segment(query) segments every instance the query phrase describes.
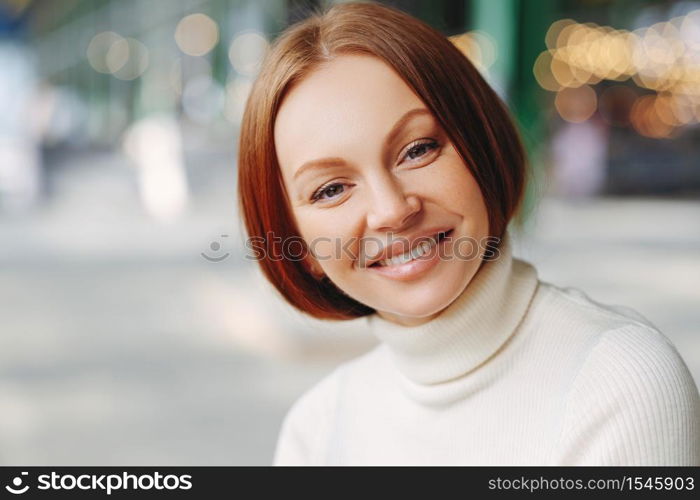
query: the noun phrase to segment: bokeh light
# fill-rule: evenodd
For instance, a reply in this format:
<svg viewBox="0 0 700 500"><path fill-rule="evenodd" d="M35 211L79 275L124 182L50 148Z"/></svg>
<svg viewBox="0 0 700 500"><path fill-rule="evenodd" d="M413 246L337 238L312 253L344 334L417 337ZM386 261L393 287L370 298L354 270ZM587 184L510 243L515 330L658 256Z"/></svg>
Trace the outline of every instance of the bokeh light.
<svg viewBox="0 0 700 500"><path fill-rule="evenodd" d="M487 73L489 68L493 65L497 58L497 44L494 38L487 33L479 30L472 31L450 37L450 41L483 73Z"/></svg>
<svg viewBox="0 0 700 500"><path fill-rule="evenodd" d="M130 55L130 51L129 42L125 39L122 38L111 45L106 55L105 61L109 72L113 74L122 69L129 59Z"/></svg>
<svg viewBox="0 0 700 500"><path fill-rule="evenodd" d="M680 36L691 50L700 51L700 10L697 10L690 13L682 19L680 30Z"/></svg>
<svg viewBox="0 0 700 500"><path fill-rule="evenodd" d="M258 32L254 31L243 32L234 37L229 49L229 59L232 65L237 72L243 75L252 76L256 74L265 55L269 47L269 44L265 36Z"/></svg>
<svg viewBox="0 0 700 500"><path fill-rule="evenodd" d="M629 79L640 88L655 91L659 96L639 99L618 86L605 91L601 97L602 117L611 124L620 125L631 123L640 134L654 138L668 137L674 129L697 122L698 102L700 95L700 9L681 16L636 29L631 32L591 23L579 23L571 19L560 19L551 24L545 36L546 51L541 52L533 64L533 73L540 87L548 91L557 92L557 109L564 119L579 119L579 111L573 112L568 98L575 94L563 90L595 85L605 80L622 82ZM591 93L584 89L580 95L587 98L585 109L589 108ZM633 114L630 102L635 102Z"/></svg>
<svg viewBox="0 0 700 500"><path fill-rule="evenodd" d="M572 19L562 19L558 20L551 24L545 36L545 42L547 47L552 50L558 47L557 41L563 29L575 23Z"/></svg>
<svg viewBox="0 0 700 500"><path fill-rule="evenodd" d="M596 109L597 105L597 97L595 92L589 85L585 85L575 88L565 88L556 93L555 106L560 116L565 120L569 122L576 123L584 122L592 116Z"/></svg>
<svg viewBox="0 0 700 500"><path fill-rule="evenodd" d="M132 80L142 75L149 66L149 50L144 44L133 38L125 38L117 33L109 31L96 34L91 40L86 51L87 59L92 68L101 73L110 74L121 80Z"/></svg>
<svg viewBox="0 0 700 500"><path fill-rule="evenodd" d="M632 108L630 116L632 125L637 132L644 136L657 139L668 138L674 130L675 127L664 122L658 114L656 103L656 96L652 95L644 95L637 99Z"/></svg>
<svg viewBox="0 0 700 500"><path fill-rule="evenodd" d="M566 61L555 55L551 62L550 68L556 82L562 87L579 87L582 83L577 79L572 66Z"/></svg>
<svg viewBox="0 0 700 500"><path fill-rule="evenodd" d="M660 121L669 126L673 127L677 127L684 124L678 117L674 111L676 104L674 96L671 94L659 94L654 100L654 110Z"/></svg>
<svg viewBox="0 0 700 500"><path fill-rule="evenodd" d="M206 15L201 13L197 13L184 17L178 24L175 31L175 39L178 46L185 54L193 56L201 56L206 54L212 50L218 42L219 38L219 30L216 22Z"/></svg>
<svg viewBox="0 0 700 500"><path fill-rule="evenodd" d="M149 65L149 52L146 46L137 40L132 38L126 38L113 44L107 56L107 62L115 77L124 80L132 80L139 77L145 72Z"/></svg>
<svg viewBox="0 0 700 500"><path fill-rule="evenodd" d="M115 44L124 40L122 36L112 31L107 31L96 34L91 40L87 48L86 55L89 63L97 72L108 74L113 72L108 61L109 54Z"/></svg>
<svg viewBox="0 0 700 500"><path fill-rule="evenodd" d="M552 51L544 51L537 58L533 67L533 73L539 85L546 90L555 92L561 89L562 87L554 77L551 70L552 60Z"/></svg>

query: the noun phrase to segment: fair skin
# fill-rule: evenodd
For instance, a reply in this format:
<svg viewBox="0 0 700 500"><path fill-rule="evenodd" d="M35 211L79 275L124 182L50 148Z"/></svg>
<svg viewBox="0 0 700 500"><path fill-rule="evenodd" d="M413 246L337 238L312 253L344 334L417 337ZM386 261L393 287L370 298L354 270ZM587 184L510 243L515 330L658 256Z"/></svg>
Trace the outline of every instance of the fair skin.
<svg viewBox="0 0 700 500"><path fill-rule="evenodd" d="M479 268L483 251L468 258L455 258L456 253L464 257L470 251L456 248L465 241L483 241L489 234L487 210L478 185L437 120L394 70L380 59L368 55L344 54L315 69L291 89L281 104L274 128L275 147L291 211L301 236L311 248L315 257L308 257L310 271L319 276L325 275L348 296L375 309L382 318L407 326L415 326L433 319L463 292ZM407 262L368 266L381 251L398 239L405 245L380 256L396 256L418 247L419 239L432 244L422 248L425 254ZM338 252L338 241L347 244L347 252ZM309 163L315 160L333 158L333 162Z"/></svg>

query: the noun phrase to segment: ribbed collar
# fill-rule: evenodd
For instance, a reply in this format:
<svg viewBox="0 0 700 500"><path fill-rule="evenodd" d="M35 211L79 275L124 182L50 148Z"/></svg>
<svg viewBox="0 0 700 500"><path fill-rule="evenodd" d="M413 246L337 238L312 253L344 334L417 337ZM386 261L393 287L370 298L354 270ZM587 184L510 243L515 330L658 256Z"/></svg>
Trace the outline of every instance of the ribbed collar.
<svg viewBox="0 0 700 500"><path fill-rule="evenodd" d="M485 261L460 296L431 321L414 327L402 326L379 317L376 313L367 317L369 327L376 337L388 347L396 362L398 369L410 380L419 384L436 384L452 380L477 368L494 354L511 336L525 315L538 284L537 271L531 264L513 257L511 236L507 230L499 247L500 256L493 260Z"/></svg>

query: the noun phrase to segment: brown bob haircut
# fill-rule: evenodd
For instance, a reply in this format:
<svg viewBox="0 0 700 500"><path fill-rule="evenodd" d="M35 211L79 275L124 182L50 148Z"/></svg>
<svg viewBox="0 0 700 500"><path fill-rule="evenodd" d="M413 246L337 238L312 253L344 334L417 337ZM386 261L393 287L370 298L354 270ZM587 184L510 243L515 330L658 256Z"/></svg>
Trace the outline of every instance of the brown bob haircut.
<svg viewBox="0 0 700 500"><path fill-rule="evenodd" d="M277 39L266 56L248 99L242 120L238 156L238 189L240 212L250 240L258 242L257 259L265 276L291 305L303 312L320 319L351 319L374 313L373 309L347 296L327 278L317 279L303 260L272 257L281 255L277 242L292 238L303 243L291 214L275 150L274 125L279 107L287 92L318 66L342 54L364 54L378 57L394 69L431 111L448 135L478 184L488 211L490 236L501 239L510 220L520 208L525 187L526 169L525 153L517 131L505 106L471 62L442 34L428 25L394 8L372 3L342 3L314 13L306 19L287 28Z"/></svg>

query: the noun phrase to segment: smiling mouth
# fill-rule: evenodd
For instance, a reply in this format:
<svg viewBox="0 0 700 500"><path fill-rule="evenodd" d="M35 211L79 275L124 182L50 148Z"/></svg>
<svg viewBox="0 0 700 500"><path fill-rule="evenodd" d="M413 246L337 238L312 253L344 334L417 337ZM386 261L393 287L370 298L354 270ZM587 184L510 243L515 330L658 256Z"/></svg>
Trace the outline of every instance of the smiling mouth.
<svg viewBox="0 0 700 500"><path fill-rule="evenodd" d="M368 267L389 267L406 263L419 258L427 253L448 236L452 234L453 229L438 233L420 243L413 249L403 254L399 255L373 263Z"/></svg>

